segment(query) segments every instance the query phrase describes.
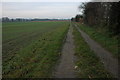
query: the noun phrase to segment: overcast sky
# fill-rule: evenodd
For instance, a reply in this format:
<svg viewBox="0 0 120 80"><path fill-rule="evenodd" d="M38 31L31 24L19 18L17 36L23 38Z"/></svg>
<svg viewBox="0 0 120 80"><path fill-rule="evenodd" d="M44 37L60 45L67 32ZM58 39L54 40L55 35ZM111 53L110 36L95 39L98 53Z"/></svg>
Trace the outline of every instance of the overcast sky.
<svg viewBox="0 0 120 80"><path fill-rule="evenodd" d="M2 5L3 6L2 9L2 15L3 17L16 18L69 18L73 17L77 14L81 14L81 13L78 8L78 6L82 3L78 2L3 2Z"/></svg>

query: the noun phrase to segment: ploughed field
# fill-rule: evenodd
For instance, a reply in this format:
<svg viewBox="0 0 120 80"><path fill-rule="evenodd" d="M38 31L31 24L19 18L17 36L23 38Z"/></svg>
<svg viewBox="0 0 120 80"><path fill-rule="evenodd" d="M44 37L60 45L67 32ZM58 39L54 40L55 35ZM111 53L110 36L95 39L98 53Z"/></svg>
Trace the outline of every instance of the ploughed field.
<svg viewBox="0 0 120 80"><path fill-rule="evenodd" d="M3 73L3 78L8 77L8 78L23 77L50 77L52 74L53 67L56 63L60 56L60 53L63 41L65 37L69 26L69 22L65 21L52 21L50 22L17 22L3 23L3 29L2 27L3 33L3 42L2 40L3 46L2 51L3 63L3 67L2 75Z"/></svg>

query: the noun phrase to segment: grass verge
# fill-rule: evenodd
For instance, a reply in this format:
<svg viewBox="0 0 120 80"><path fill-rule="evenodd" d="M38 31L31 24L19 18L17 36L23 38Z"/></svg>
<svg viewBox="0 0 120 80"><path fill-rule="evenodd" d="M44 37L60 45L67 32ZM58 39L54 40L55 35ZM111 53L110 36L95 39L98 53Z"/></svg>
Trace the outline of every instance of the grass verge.
<svg viewBox="0 0 120 80"><path fill-rule="evenodd" d="M82 24L78 24L77 22L77 24L81 30L82 30L87 33L90 37L96 41L101 44L102 48L103 47L112 53L113 57L120 58L120 54L118 54L118 42L117 38L109 37L106 35L100 32L95 29Z"/></svg>
<svg viewBox="0 0 120 80"><path fill-rule="evenodd" d="M76 28L74 28L73 33L74 37L75 49L75 54L78 58L77 62L76 63L77 67L78 65L78 71L77 69L78 75L78 77L83 78L112 78L112 75L105 70L102 62L100 62L99 58L96 56L94 52L90 49L88 45L81 36L79 32L78 32Z"/></svg>

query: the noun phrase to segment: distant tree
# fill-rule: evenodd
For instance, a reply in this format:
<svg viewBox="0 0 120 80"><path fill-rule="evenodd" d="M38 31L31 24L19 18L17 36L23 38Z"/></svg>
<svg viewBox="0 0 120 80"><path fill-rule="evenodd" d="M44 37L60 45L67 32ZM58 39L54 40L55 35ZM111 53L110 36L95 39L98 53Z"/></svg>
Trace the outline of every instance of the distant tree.
<svg viewBox="0 0 120 80"><path fill-rule="evenodd" d="M81 15L76 15L75 20L76 22L80 22L80 19L84 17Z"/></svg>
<svg viewBox="0 0 120 80"><path fill-rule="evenodd" d="M3 17L2 20L2 22L9 22L11 20L7 17Z"/></svg>
<svg viewBox="0 0 120 80"><path fill-rule="evenodd" d="M71 21L74 21L74 18L71 18Z"/></svg>

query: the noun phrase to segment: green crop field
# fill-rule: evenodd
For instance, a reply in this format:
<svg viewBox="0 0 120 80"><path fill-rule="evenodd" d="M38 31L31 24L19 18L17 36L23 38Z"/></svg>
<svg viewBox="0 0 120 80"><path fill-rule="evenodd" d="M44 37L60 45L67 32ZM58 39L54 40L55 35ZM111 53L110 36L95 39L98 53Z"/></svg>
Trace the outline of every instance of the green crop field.
<svg viewBox="0 0 120 80"><path fill-rule="evenodd" d="M3 58L3 72L2 70L3 77L13 78L22 77L50 77L53 67L53 65L55 65L57 60L59 59L61 49L63 41L65 37L69 26L69 22L61 21L54 21L50 22L11 22L3 23L3 42L2 40L3 46L3 50L2 54Z"/></svg>

